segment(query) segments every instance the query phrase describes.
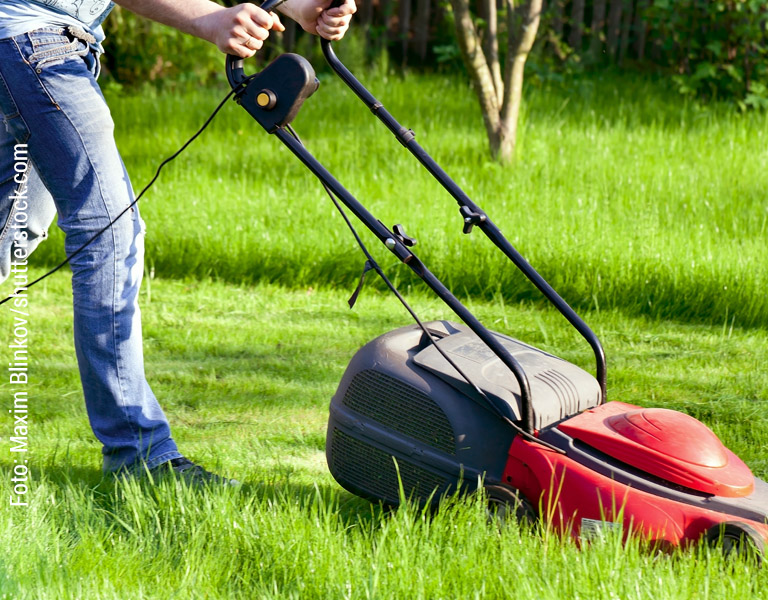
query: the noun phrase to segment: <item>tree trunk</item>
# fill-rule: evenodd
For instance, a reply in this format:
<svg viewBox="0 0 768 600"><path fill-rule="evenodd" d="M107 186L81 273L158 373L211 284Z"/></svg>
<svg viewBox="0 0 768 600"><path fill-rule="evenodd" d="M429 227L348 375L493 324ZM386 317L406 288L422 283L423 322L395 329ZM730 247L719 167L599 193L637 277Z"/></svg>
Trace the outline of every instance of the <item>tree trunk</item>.
<svg viewBox="0 0 768 600"><path fill-rule="evenodd" d="M416 54L423 63L426 59L428 49L431 6L430 0L417 0L416 11L416 16L414 26L414 45Z"/></svg>
<svg viewBox="0 0 768 600"><path fill-rule="evenodd" d="M380 0L380 5L381 19L383 30L383 34L380 42L384 48L387 48L388 44L391 40L391 33L390 22L394 9L392 0Z"/></svg>
<svg viewBox="0 0 768 600"><path fill-rule="evenodd" d="M481 0L480 3L484 11L487 25L485 35L483 41L483 49L488 63L490 67L494 86L496 90L498 104L501 106L504 88L501 71L501 67L499 59L498 38L498 15L496 5L496 0Z"/></svg>
<svg viewBox="0 0 768 600"><path fill-rule="evenodd" d="M553 0L550 7L551 15L551 26L552 30L557 37L557 38L562 39L563 31L564 0Z"/></svg>
<svg viewBox="0 0 768 600"><path fill-rule="evenodd" d="M517 44L508 46L505 69L504 88L504 99L501 112L501 129L499 137L499 148L496 154L502 162L510 162L514 157L518 122L520 109L522 101L522 90L525 64L535 41L540 21L543 4L542 0L532 0L515 10L514 0L506 0L507 10L507 25L508 29L514 28L516 21L522 20L520 35L516 36Z"/></svg>
<svg viewBox="0 0 768 600"><path fill-rule="evenodd" d="M625 0L621 29L621 37L618 61L621 65L626 57L629 46L630 36L631 32L633 11L632 0Z"/></svg>
<svg viewBox="0 0 768 600"><path fill-rule="evenodd" d="M357 3L357 14L355 18L358 25L367 31L371 26L373 18L373 0L359 0Z"/></svg>
<svg viewBox="0 0 768 600"><path fill-rule="evenodd" d="M409 38L411 18L411 0L399 0L400 4L399 9L399 27L400 43L402 55L401 60L401 64L403 68L407 67L408 58Z"/></svg>
<svg viewBox="0 0 768 600"><path fill-rule="evenodd" d="M571 15L571 29L568 41L569 44L576 53L579 54L582 48L583 24L584 20L584 10L585 4L584 0L573 0Z"/></svg>
<svg viewBox="0 0 768 600"><path fill-rule="evenodd" d="M458 43L479 102L484 123L491 148L491 153L495 155L494 148L498 151L498 134L501 122L499 105L490 67L483 53L479 38L469 8L468 0L450 0L454 13L454 20Z"/></svg>
<svg viewBox="0 0 768 600"><path fill-rule="evenodd" d="M648 0L637 0L635 20L635 46L636 56L639 61L643 60L645 55L646 37L646 25L644 17L644 10Z"/></svg>
<svg viewBox="0 0 768 600"><path fill-rule="evenodd" d="M370 56L373 46L373 42L371 34L371 27L373 20L373 4L372 0L361 0L357 3L358 9L356 17L357 23L358 25L364 33L365 39L366 52Z"/></svg>
<svg viewBox="0 0 768 600"><path fill-rule="evenodd" d="M605 16L606 0L594 0L593 5L593 10L591 28L591 33L590 54L593 61L600 61L603 47L603 40L605 25Z"/></svg>
<svg viewBox="0 0 768 600"><path fill-rule="evenodd" d="M454 15L454 21L458 43L480 105L492 157L501 162L509 162L514 158L518 120L522 98L522 87L525 63L535 40L540 20L543 0L530 0L525 4L515 7L514 0L505 0L508 41L503 81L494 83L494 68L500 68L498 54L489 56L485 54L469 8L469 0L450 0Z"/></svg>
<svg viewBox="0 0 768 600"><path fill-rule="evenodd" d="M606 42L608 57L611 62L615 62L618 57L618 47L621 31L623 5L626 0L611 0L608 19L608 29Z"/></svg>

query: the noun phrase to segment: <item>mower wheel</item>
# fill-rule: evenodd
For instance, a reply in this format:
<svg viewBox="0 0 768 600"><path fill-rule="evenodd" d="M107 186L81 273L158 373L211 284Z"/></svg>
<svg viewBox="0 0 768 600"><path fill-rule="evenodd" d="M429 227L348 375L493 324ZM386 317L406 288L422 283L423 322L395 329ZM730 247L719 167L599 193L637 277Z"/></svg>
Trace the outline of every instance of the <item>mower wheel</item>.
<svg viewBox="0 0 768 600"><path fill-rule="evenodd" d="M535 524L537 517L536 513L532 506L519 491L512 487L501 485L486 485L484 488L487 500L489 519L497 521L502 525L506 524L507 519L514 518L520 524L524 524L528 526Z"/></svg>
<svg viewBox="0 0 768 600"><path fill-rule="evenodd" d="M764 541L759 532L748 524L742 522L728 521L711 527L704 535L705 541L712 546L721 546L725 556L735 556L753 560L759 565L762 561L764 554Z"/></svg>

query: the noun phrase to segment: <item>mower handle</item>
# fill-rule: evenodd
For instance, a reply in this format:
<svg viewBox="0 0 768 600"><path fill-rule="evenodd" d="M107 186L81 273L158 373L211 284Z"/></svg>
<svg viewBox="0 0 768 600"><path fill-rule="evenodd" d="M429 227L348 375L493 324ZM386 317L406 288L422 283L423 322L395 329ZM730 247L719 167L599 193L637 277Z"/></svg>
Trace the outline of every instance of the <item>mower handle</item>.
<svg viewBox="0 0 768 600"><path fill-rule="evenodd" d="M321 39L321 45L324 56L332 68L399 140L449 192L459 204L465 217L471 219L477 218L477 225L544 294L592 345L597 360L597 377L601 391L601 401L605 403L605 357L601 346L595 335L578 316L508 242L489 219L414 140L414 133L400 125L364 86L346 68L336 57L329 40ZM534 431L534 419L529 381L525 372L505 347L416 259L405 247L391 239L391 233L349 194L294 138L283 130L282 123L288 122L305 98L316 90L316 85L303 96L297 96L298 101L285 118L270 120L266 125L261 118L265 111L245 107L270 133L274 133L319 178L382 240L394 242L394 249L390 248L403 262L407 263L432 288L499 358L510 370L520 386L521 409L524 432L532 435ZM228 55L226 65L228 81L233 89L240 88L247 79L243 71L244 58ZM260 6L264 10L271 10L286 0L267 0ZM344 0L333 0L328 8L340 6ZM300 87L303 92L311 88L306 83ZM465 224L465 234L472 229ZM259 76L269 71L268 67Z"/></svg>
<svg viewBox="0 0 768 600"><path fill-rule="evenodd" d="M469 233L475 225L504 253L523 274L566 319L589 344L595 357L596 369L596 376L600 389L601 403L607 402L606 363L604 350L597 336L573 309L511 244L491 220L466 194L417 142L413 131L402 126L386 109L356 78L336 56L328 40L321 40L322 50L327 62L339 77L384 124L400 142L448 192L458 204L464 221L464 233ZM521 387L521 393L526 430L532 433L532 410L528 393L524 389L523 377L517 377ZM479 331L471 327L489 347L494 348ZM517 376L517 371L503 360Z"/></svg>
<svg viewBox="0 0 768 600"><path fill-rule="evenodd" d="M234 55L228 54L226 58L226 73L229 84L234 89L240 86L245 79L244 68L244 58ZM287 0L265 0L259 7L266 12L270 12Z"/></svg>
<svg viewBox="0 0 768 600"><path fill-rule="evenodd" d="M241 85L245 79L244 68L244 58L232 55L227 55L226 64L226 73L230 86L234 89ZM265 0L259 7L266 12L270 12L287 0ZM321 44L325 54L330 48L331 42L321 37ZM341 6L345 0L333 0L328 8L335 8Z"/></svg>

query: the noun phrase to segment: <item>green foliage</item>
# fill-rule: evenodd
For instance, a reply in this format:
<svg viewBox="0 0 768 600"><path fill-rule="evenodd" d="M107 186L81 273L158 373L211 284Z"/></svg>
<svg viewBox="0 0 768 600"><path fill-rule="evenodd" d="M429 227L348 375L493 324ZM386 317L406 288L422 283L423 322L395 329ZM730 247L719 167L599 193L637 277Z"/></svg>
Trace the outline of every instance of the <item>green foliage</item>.
<svg viewBox="0 0 768 600"><path fill-rule="evenodd" d="M148 94L167 88L188 88L211 85L224 80L224 56L214 45L174 29L140 17L118 6L105 22L105 54L101 60L106 69L100 85L108 90L139 89ZM349 68L355 70L371 67L382 72L388 71L388 57L381 47L366 45L366 36L359 30L353 29L345 37L344 43L335 50ZM294 52L301 54L311 61L320 74L330 71L322 55L318 37L304 32L297 27ZM282 37L278 32L271 36L270 41L250 62L249 69L258 70L258 64L265 64L281 52ZM233 0L225 0L223 4L233 4Z"/></svg>
<svg viewBox="0 0 768 600"><path fill-rule="evenodd" d="M674 80L681 94L704 99L726 99L734 101L742 108L768 108L768 35L765 30L768 17L768 3L764 0L720 0L712 2L697 0L655 0L646 11L650 29L661 51L658 59L677 71Z"/></svg>
<svg viewBox="0 0 768 600"><path fill-rule="evenodd" d="M455 33L455 20L453 10L449 0L441 0L440 5L442 9L442 17L431 37L431 51L434 58L435 67L442 72L459 73L463 76L467 75L460 48Z"/></svg>
<svg viewBox="0 0 768 600"><path fill-rule="evenodd" d="M634 21L621 34L627 37L630 55L637 42L644 48L640 62L633 56L624 57L623 70L655 68L671 75L678 91L688 97L700 100L727 100L742 109L768 108L768 41L766 37L767 0L720 0L713 2L698 0L660 0L652 2L628 0L623 9L632 11ZM117 6L105 24L107 53L104 59L108 84L137 87L150 83L153 87L184 86L206 84L222 76L220 53L209 44L164 26L149 22ZM569 29L574 26L569 16L570 2L555 15L556 3L551 3L543 16L536 47L527 68L540 78L557 79L585 68L596 68L603 63L564 43ZM347 40L338 47L350 46L354 63L389 67L389 52L402 53L401 33L398 22L398 0L373 7L376 15L367 29L362 28L355 20ZM464 69L453 31L450 5L444 0L433 4L430 16L429 51L422 67L464 74ZM321 73L324 67L317 51L317 40L297 28L295 51L311 58ZM280 50L280 35L275 35L257 60L264 60ZM586 0L585 41L590 36L592 1ZM502 51L506 43L505 24L500 22L500 44ZM555 18L558 24L561 35L554 34ZM409 65L416 66L416 57L409 56ZM236 4L236 0L219 0L226 5ZM401 64L402 60L393 60L391 64Z"/></svg>

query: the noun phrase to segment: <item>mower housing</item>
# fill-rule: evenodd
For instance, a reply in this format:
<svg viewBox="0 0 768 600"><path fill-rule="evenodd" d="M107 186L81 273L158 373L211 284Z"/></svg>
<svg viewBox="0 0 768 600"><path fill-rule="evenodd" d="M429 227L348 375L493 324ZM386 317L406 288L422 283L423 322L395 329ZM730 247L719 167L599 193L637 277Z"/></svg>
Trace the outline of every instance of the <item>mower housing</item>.
<svg viewBox="0 0 768 600"><path fill-rule="evenodd" d="M442 495L460 489L474 490L480 481L490 483L500 482L516 431L487 404L491 401L510 421L520 422L520 396L517 382L497 356L467 327L443 320L425 324L437 344L482 391L484 398L441 356L418 325L402 327L380 336L362 347L352 359L331 402L326 449L328 463L333 476L347 491L394 506L400 503L400 481L406 496L423 502L437 503ZM561 359L502 334L493 333L526 371L536 403L535 420L538 429L600 404L600 390L597 381L585 371Z"/></svg>

